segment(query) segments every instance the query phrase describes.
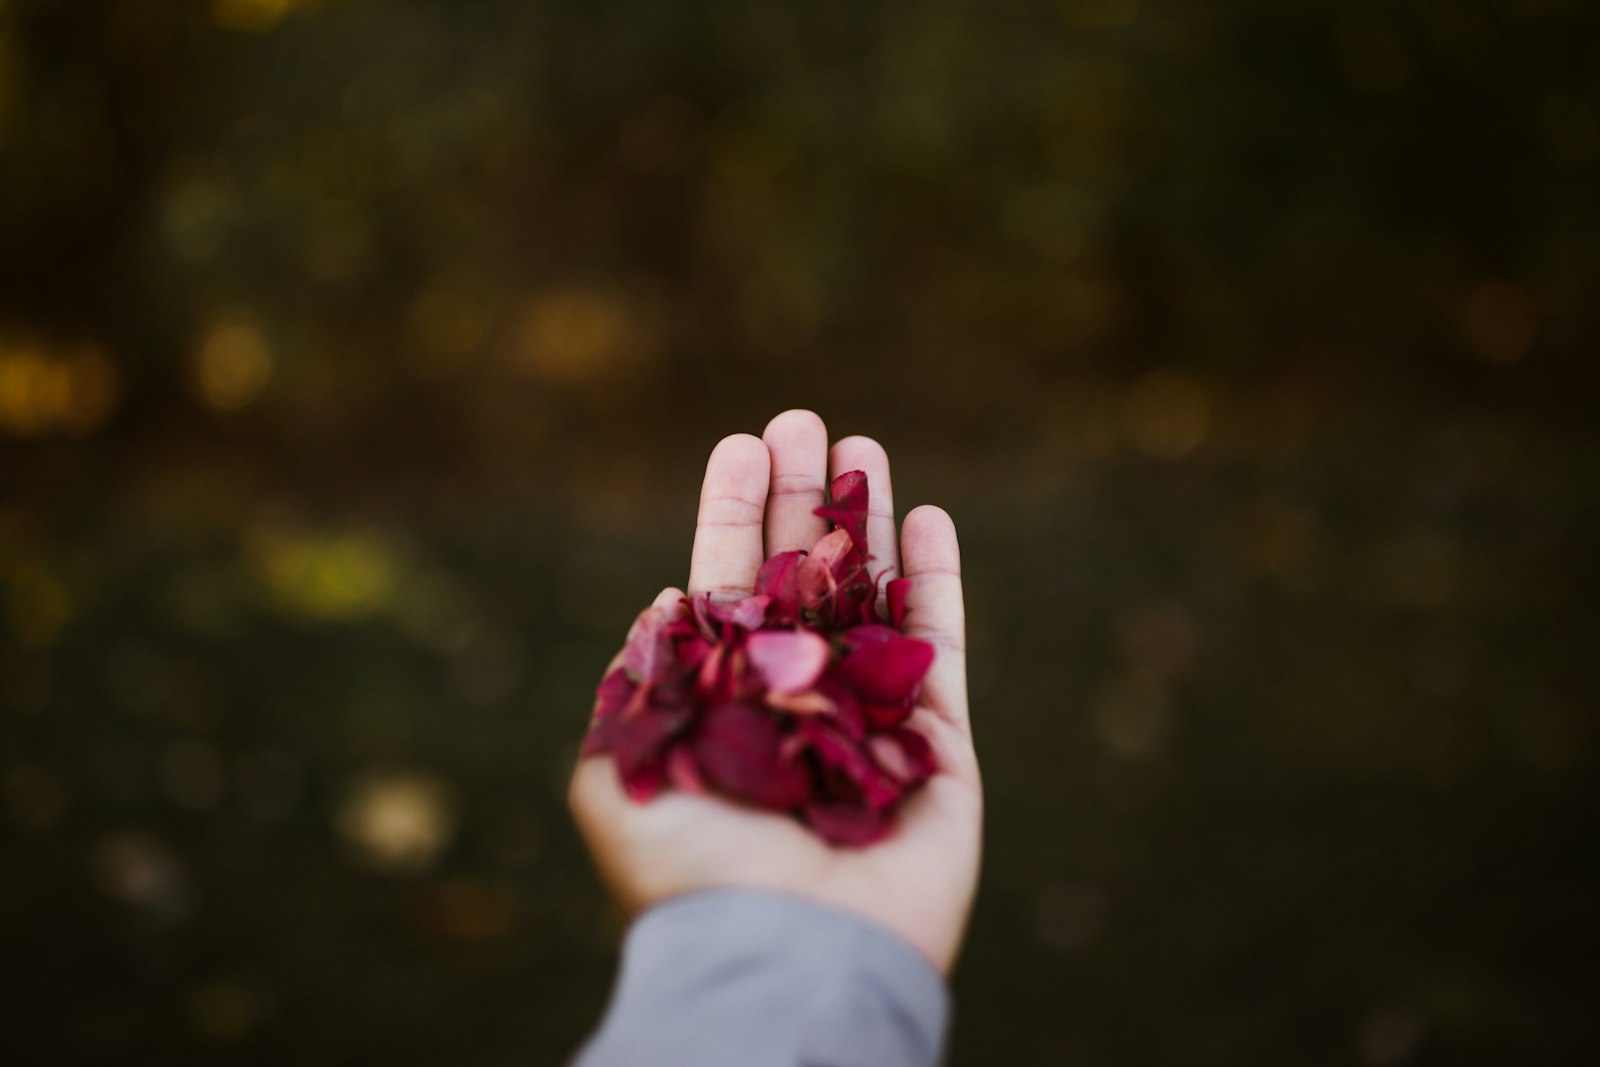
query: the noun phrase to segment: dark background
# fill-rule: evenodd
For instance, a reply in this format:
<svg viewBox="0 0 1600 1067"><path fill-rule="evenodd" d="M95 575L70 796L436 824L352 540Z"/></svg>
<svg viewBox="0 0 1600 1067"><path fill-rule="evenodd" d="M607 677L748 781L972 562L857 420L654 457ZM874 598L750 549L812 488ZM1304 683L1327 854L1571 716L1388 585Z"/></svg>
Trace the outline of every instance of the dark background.
<svg viewBox="0 0 1600 1067"><path fill-rule="evenodd" d="M797 405L888 445L901 506L939 501L961 526L969 575L974 715L989 789L988 855L968 952L956 980L952 1064L1531 1064L1596 1062L1596 583L1600 212L1600 11L1579 0L1354 2L601 3L0 0L0 1044L14 1063L560 1063L602 1011L618 930L562 808L593 681L635 611L685 572L700 465L714 441Z"/></svg>

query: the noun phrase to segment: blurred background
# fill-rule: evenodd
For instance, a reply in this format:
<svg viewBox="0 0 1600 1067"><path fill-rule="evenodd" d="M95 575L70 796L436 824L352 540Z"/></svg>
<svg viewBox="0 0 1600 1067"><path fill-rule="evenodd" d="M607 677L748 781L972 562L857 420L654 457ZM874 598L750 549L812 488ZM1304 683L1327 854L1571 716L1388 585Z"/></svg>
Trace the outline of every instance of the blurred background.
<svg viewBox="0 0 1600 1067"><path fill-rule="evenodd" d="M700 470L711 444L795 405L888 445L900 504L942 502L958 518L970 577L973 701L991 802L985 879L956 993L952 1064L1531 1064L1597 1062L1597 577L1596 284L1600 268L1600 12L1581 0L821 3L0 0L0 1033L17 1063L562 1063L603 1009L619 930L567 821L562 796L597 675L637 608L685 574Z"/></svg>

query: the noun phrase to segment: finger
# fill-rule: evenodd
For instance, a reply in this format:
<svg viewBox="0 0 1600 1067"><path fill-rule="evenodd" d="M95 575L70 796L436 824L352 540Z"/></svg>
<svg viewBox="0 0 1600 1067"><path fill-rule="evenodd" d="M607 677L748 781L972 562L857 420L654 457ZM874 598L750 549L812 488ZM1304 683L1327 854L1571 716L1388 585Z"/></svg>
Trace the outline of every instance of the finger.
<svg viewBox="0 0 1600 1067"><path fill-rule="evenodd" d="M772 474L767 503L765 544L767 556L798 549L810 550L828 531L828 523L813 513L824 501L827 467L827 430L821 418L813 412L794 408L771 419L762 435L771 456Z"/></svg>
<svg viewBox="0 0 1600 1067"><path fill-rule="evenodd" d="M737 434L721 440L710 455L702 488L688 584L689 596L710 593L718 602L737 599L752 593L757 572L764 559L762 525L769 480L770 461L766 445L750 434Z"/></svg>
<svg viewBox="0 0 1600 1067"><path fill-rule="evenodd" d="M922 702L943 718L968 730L969 726L966 683L965 626L959 548L955 527L949 515L938 507L923 505L908 513L901 532L901 550L905 576L911 580L907 602L906 633L936 645L936 658L924 682Z"/></svg>
<svg viewBox="0 0 1600 1067"><path fill-rule="evenodd" d="M884 572L879 587L880 609L886 601L886 583L899 576L899 550L895 524L893 498L888 457L882 445L868 436L850 436L833 445L829 458L829 480L852 470L861 470L867 475L869 495L869 513L867 525L868 544L872 559L870 567L874 575Z"/></svg>

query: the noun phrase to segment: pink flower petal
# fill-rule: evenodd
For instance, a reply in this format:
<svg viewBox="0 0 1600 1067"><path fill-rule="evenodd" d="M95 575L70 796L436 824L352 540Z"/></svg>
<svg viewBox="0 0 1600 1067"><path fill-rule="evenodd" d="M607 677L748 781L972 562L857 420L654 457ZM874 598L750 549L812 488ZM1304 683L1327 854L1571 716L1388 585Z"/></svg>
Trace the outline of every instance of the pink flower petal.
<svg viewBox="0 0 1600 1067"><path fill-rule="evenodd" d="M787 694L768 692L764 701L768 707L795 715L806 715L837 714L837 705L834 700L817 690L808 690L802 692Z"/></svg>
<svg viewBox="0 0 1600 1067"><path fill-rule="evenodd" d="M688 720L687 709L651 709L621 720L613 750L619 775L629 796L637 801L648 800L660 791L666 780L665 755L668 744L682 731Z"/></svg>
<svg viewBox="0 0 1600 1067"><path fill-rule="evenodd" d="M710 594L706 593L693 598L685 598L689 602L693 619L703 639L714 643L721 637L721 616L716 607L711 601Z"/></svg>
<svg viewBox="0 0 1600 1067"><path fill-rule="evenodd" d="M860 712L863 719L874 730L884 730L901 725L910 717L914 709L914 699L908 699L895 703L882 704L878 703L861 703Z"/></svg>
<svg viewBox="0 0 1600 1067"><path fill-rule="evenodd" d="M853 547L847 531L836 530L822 538L799 565L796 580L800 607L807 609L815 609L831 601L837 588L839 573L852 555Z"/></svg>
<svg viewBox="0 0 1600 1067"><path fill-rule="evenodd" d="M862 644L843 658L840 664L841 675L857 690L868 703L884 705L900 705L914 700L935 655L933 646L925 641L896 635L893 640Z"/></svg>
<svg viewBox="0 0 1600 1067"><path fill-rule="evenodd" d="M608 719L620 712L633 696L637 688L636 684L629 679L626 668L618 667L605 676L597 689L593 713L594 720L601 721Z"/></svg>
<svg viewBox="0 0 1600 1067"><path fill-rule="evenodd" d="M741 599L724 612L725 619L746 630L757 630L765 623L768 610L774 599L770 594L757 594Z"/></svg>
<svg viewBox="0 0 1600 1067"><path fill-rule="evenodd" d="M746 642L745 651L751 666L762 678L767 688L781 695L798 693L811 688L821 676L828 663L830 648L823 638L810 631L787 631L771 630L752 633Z"/></svg>
<svg viewBox="0 0 1600 1067"><path fill-rule="evenodd" d="M783 757L781 729L771 715L747 704L732 702L712 707L701 716L691 747L703 778L728 796L774 810L791 809L804 801L808 789L803 767Z"/></svg>
<svg viewBox="0 0 1600 1067"><path fill-rule="evenodd" d="M667 754L665 768L666 778L673 788L688 793L697 794L706 793L708 788L700 773L693 754L687 745L681 744L674 746Z"/></svg>
<svg viewBox="0 0 1600 1067"><path fill-rule="evenodd" d="M624 652L623 665L632 679L644 685L658 681L675 666L675 658L667 630L670 620L666 609L652 606L639 615L629 632Z"/></svg>
<svg viewBox="0 0 1600 1067"><path fill-rule="evenodd" d="M894 825L893 816L884 811L862 808L850 805L833 805L817 803L808 805L803 810L805 820L817 834L832 844L853 847L860 847L874 843L886 837Z"/></svg>
<svg viewBox="0 0 1600 1067"><path fill-rule="evenodd" d="M819 717L802 721L799 729L823 774L822 790L829 802L851 802L876 808L889 806L898 800L902 791L898 782L883 773L871 758L868 751L860 741L847 736L830 720Z"/></svg>
<svg viewBox="0 0 1600 1067"><path fill-rule="evenodd" d="M931 746L924 736L908 728L899 728L871 736L867 745L879 767L907 787L915 787L928 779L937 767Z"/></svg>
<svg viewBox="0 0 1600 1067"><path fill-rule="evenodd" d="M853 651L866 645L888 643L904 636L893 628L879 623L867 623L852 627L843 634L843 641L847 650Z"/></svg>
<svg viewBox="0 0 1600 1067"><path fill-rule="evenodd" d="M907 611L908 597L911 585L911 579L902 577L891 580L886 586L887 600L891 625L897 630L902 630Z"/></svg>
<svg viewBox="0 0 1600 1067"><path fill-rule="evenodd" d="M815 514L828 520L847 532L857 552L864 558L869 552L866 529L869 503L867 477L863 471L852 471L837 475L830 488L830 503L815 510Z"/></svg>
<svg viewBox="0 0 1600 1067"><path fill-rule="evenodd" d="M793 622L800 609L799 596L796 583L798 570L807 553L800 549L775 555L765 561L759 569L755 586L755 594L771 596L772 600L768 613L769 619L780 622Z"/></svg>

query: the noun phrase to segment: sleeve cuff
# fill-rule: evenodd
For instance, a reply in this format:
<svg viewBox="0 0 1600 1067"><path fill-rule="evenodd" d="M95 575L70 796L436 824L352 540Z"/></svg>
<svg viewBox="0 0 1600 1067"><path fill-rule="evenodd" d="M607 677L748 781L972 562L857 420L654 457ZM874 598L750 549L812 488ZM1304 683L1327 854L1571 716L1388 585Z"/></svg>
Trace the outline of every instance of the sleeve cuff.
<svg viewBox="0 0 1600 1067"><path fill-rule="evenodd" d="M950 1006L944 982L930 962L899 936L864 916L789 894L747 889L718 889L677 896L648 909L632 926L625 941L621 973L604 1024L578 1061L579 1067L691 1063L786 1067L801 1064L874 1067L928 1067L939 1060Z"/></svg>

